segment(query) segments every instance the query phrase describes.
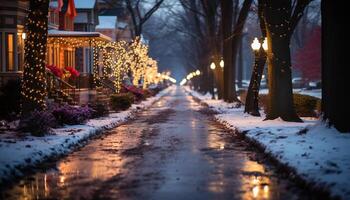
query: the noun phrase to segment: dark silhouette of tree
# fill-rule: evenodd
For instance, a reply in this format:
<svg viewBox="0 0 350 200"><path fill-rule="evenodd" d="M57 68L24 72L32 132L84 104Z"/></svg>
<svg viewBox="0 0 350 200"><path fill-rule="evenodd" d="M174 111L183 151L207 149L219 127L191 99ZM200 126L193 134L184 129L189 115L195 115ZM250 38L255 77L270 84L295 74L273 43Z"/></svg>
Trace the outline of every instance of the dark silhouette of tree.
<svg viewBox="0 0 350 200"><path fill-rule="evenodd" d="M322 103L323 119L331 125L334 125L335 128L342 132L350 132L349 114L350 110L349 101L350 103L350 97L347 91L349 91L348 58L348 49L347 42L349 34L348 21L344 14L348 12L346 5L345 7L342 3L329 0L322 0L321 4L322 22Z"/></svg>
<svg viewBox="0 0 350 200"><path fill-rule="evenodd" d="M48 25L48 16L49 0L30 0L29 13L27 19L26 25L27 31L27 38L25 42L25 60L23 77L21 94L22 108L22 114L26 115L32 111L36 110L40 110L45 108L45 99L47 95L46 86L46 76L45 65L47 37Z"/></svg>
<svg viewBox="0 0 350 200"><path fill-rule="evenodd" d="M303 11L310 1L311 0L296 0L292 2L291 0L264 0L260 2L263 4L263 12L267 35L268 43L268 85L269 89L268 108L266 119L275 119L279 117L286 121L293 121L300 122L302 121L296 114L293 104L293 98L291 76L291 68L290 45L291 36L298 22L303 15Z"/></svg>
<svg viewBox="0 0 350 200"><path fill-rule="evenodd" d="M245 22L248 16L249 12L252 2L252 0L244 0L243 2L236 21L233 21L234 25L234 28L232 34L229 38L225 38L222 40L226 41L230 39L232 39L232 56L231 54L232 60L232 67L224 67L224 100L228 102L237 101L239 101L237 97L237 93L235 85L236 81L236 69L237 63L236 61L240 43L242 39L242 34ZM240 1L236 1L237 4ZM225 64L226 66L226 61Z"/></svg>

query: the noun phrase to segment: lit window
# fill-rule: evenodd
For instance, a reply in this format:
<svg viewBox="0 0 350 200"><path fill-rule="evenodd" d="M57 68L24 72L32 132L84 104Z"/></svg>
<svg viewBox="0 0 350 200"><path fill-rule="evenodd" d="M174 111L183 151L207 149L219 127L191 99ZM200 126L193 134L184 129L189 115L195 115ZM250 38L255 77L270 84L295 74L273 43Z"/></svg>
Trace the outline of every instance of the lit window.
<svg viewBox="0 0 350 200"><path fill-rule="evenodd" d="M14 34L12 33L8 33L7 36L7 42L6 40L7 48L6 47L7 52L6 59L7 63L5 64L7 64L6 68L7 66L7 71L14 71Z"/></svg>

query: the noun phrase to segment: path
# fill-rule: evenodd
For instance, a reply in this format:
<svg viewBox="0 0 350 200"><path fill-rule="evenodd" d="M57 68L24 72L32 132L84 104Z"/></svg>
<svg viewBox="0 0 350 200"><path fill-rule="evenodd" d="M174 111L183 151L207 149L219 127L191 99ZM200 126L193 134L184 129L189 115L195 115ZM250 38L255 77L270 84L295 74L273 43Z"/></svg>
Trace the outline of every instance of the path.
<svg viewBox="0 0 350 200"><path fill-rule="evenodd" d="M310 195L309 193L297 188L291 183L276 175L273 168L268 164L260 164L263 160L261 154L255 153L251 147L238 136L223 129L218 123L213 121L207 110L197 103L180 88L176 88L156 103L148 110L142 112L133 120L116 128L94 140L85 146L57 162L48 164L39 172L24 178L5 192L2 197L8 199L106 199L248 199L297 199L301 196Z"/></svg>

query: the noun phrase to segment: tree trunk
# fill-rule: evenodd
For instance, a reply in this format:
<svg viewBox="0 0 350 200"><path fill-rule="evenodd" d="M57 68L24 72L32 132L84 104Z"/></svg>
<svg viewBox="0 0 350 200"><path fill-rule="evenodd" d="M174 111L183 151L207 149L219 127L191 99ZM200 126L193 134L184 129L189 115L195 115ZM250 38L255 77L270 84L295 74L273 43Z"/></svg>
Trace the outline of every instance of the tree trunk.
<svg viewBox="0 0 350 200"><path fill-rule="evenodd" d="M238 59L237 75L237 84L238 88L242 88L243 71L243 36L245 35L242 35L239 45L239 51L238 55L239 61Z"/></svg>
<svg viewBox="0 0 350 200"><path fill-rule="evenodd" d="M237 61L236 63L239 44L242 38L242 34L245 22L247 18L250 8L252 1L253 0L244 0L243 4L233 31L232 38L232 79L228 84L230 85L225 85L225 87L229 87L233 90L230 97L229 95L227 101L230 102L235 101L239 101L238 96L237 98L237 93L235 85L236 77L236 69Z"/></svg>
<svg viewBox="0 0 350 200"><path fill-rule="evenodd" d="M291 75L291 68L290 47L289 49L290 42L290 38L288 37L273 36L272 33L275 31L270 29L272 28L267 27L267 36L269 45L268 56L268 78L269 96L267 116L266 119L275 119L279 117L286 121L291 121L300 122L302 121L297 115L294 108Z"/></svg>
<svg viewBox="0 0 350 200"><path fill-rule="evenodd" d="M253 52L255 53L255 61L252 74L249 85L247 93L244 112L250 114L254 116L260 116L259 109L259 92L261 80L264 68L266 61L266 54L264 48L259 48L261 49L257 52ZM260 41L261 41L265 40L264 39L263 37Z"/></svg>
<svg viewBox="0 0 350 200"><path fill-rule="evenodd" d="M345 46L349 34L348 27L348 23L345 16L341 15L347 12L346 8L343 4L329 0L322 0L321 4L322 20L322 102L323 120L328 122L341 132L350 132L350 125L348 116L350 112L350 106L348 105L350 101L350 97L347 93L349 90L349 85L347 69L348 64L348 50L346 44Z"/></svg>
<svg viewBox="0 0 350 200"><path fill-rule="evenodd" d="M223 55L224 66L223 73L223 96L224 100L229 102L232 101L232 84L234 72L233 74L232 69L232 36L231 38L232 30L232 19L233 15L232 12L233 8L233 4L232 0L221 0L221 19L222 33ZM220 68L219 64L217 67ZM220 71L223 69L219 69Z"/></svg>
<svg viewBox="0 0 350 200"><path fill-rule="evenodd" d="M46 107L45 100L47 95L46 86L46 59L47 32L48 30L48 14L49 0L31 0L30 3L29 12L26 25L27 29L27 38L25 42L25 60L21 95L22 105L22 115L24 116L35 110L41 110Z"/></svg>
<svg viewBox="0 0 350 200"><path fill-rule="evenodd" d="M268 85L269 89L268 108L266 119L275 119L279 117L286 121L303 122L297 115L294 108L291 75L292 77L291 70L290 43L290 36L292 32L289 24L290 14L286 11L291 10L291 4L289 0L270 0L268 6L265 6L264 11L264 17L267 31L268 49Z"/></svg>

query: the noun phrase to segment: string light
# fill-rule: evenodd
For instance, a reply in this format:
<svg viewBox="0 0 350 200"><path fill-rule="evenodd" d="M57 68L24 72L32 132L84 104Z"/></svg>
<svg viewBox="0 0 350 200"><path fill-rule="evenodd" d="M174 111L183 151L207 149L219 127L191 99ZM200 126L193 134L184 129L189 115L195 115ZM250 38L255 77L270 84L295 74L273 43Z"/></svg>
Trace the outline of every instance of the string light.
<svg viewBox="0 0 350 200"><path fill-rule="evenodd" d="M28 111L34 108L38 109L42 109L46 108L45 99L47 95L46 86L46 58L47 31L48 23L48 9L49 0L33 0L30 4L30 10L26 21L27 33L25 43L25 56L24 71L22 83L22 88L21 93L23 102L32 104L31 107L33 108L25 108L25 111Z"/></svg>

